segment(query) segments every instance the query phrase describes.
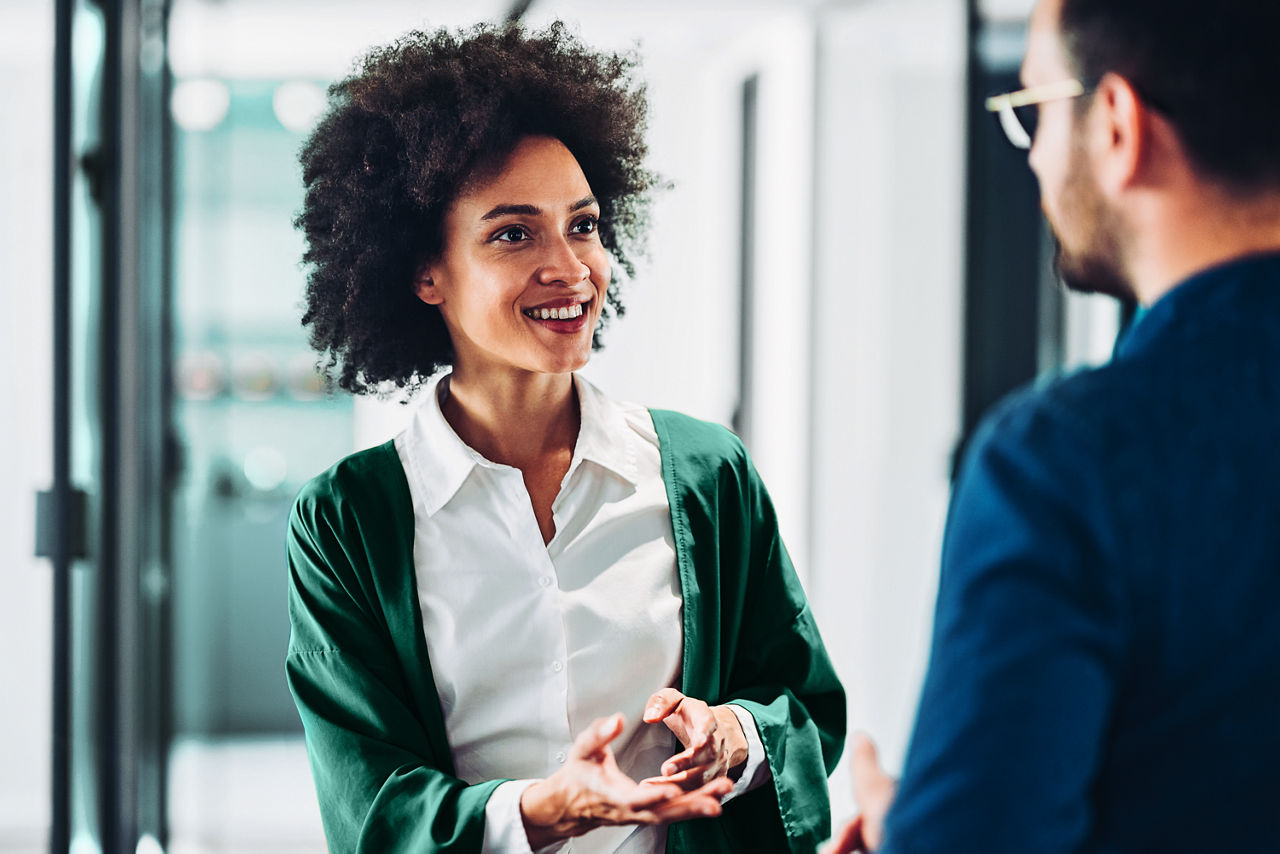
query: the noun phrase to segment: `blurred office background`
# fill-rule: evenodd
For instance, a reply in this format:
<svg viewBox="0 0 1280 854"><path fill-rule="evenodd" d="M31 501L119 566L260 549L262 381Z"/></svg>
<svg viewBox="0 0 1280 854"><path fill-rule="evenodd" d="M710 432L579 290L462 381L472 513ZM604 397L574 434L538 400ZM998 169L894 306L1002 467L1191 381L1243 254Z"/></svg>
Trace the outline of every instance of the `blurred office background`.
<svg viewBox="0 0 1280 854"><path fill-rule="evenodd" d="M778 504L782 527L849 693L849 727L874 734L892 771L901 765L926 656L941 534L955 452L984 409L1016 385L1108 357L1122 314L1115 302L1064 295L1054 280L1032 174L981 109L982 95L1015 88L1030 0L708 0L704 2L340 0L0 0L0 359L0 564L8 575L0 601L0 852L323 852L324 848L297 717L282 677L287 630L282 531L295 490L342 455L395 435L411 406L325 394L299 323L301 239L289 223L302 198L295 152L324 104L324 89L365 49L411 29L520 16L533 27L563 17L593 46L639 50L650 94L652 166L673 182L652 213L651 260L627 286L628 311L586 373L612 394L730 424L743 435ZM855 810L845 769L831 780L837 821Z"/></svg>

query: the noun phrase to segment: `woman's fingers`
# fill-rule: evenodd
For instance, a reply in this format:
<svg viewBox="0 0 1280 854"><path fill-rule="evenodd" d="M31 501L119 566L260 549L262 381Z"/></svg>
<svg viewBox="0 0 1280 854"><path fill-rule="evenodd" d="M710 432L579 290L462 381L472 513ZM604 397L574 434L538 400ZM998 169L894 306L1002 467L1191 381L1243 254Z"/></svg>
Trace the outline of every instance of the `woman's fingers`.
<svg viewBox="0 0 1280 854"><path fill-rule="evenodd" d="M654 693L646 704L643 719L645 723L655 723L665 718L675 710L686 697L681 692L673 688L664 688Z"/></svg>
<svg viewBox="0 0 1280 854"><path fill-rule="evenodd" d="M726 773L735 762L745 761L746 741L736 717L724 707L710 707L703 701L683 695L673 689L665 689L652 695L644 720L652 722L662 721L677 737L685 749L664 761L660 769L661 779L677 782L686 788ZM724 712L732 726L723 730L717 711ZM730 729L738 733L736 742Z"/></svg>
<svg viewBox="0 0 1280 854"><path fill-rule="evenodd" d="M717 719L704 702L687 697L677 690L669 688L654 693L645 707L644 720L651 723L662 721L679 737L686 748L663 763L662 776L636 783L617 767L607 746L622 733L625 723L623 716L618 714L596 720L576 739L570 753L574 764L581 763L582 774L572 773L564 782L579 795L567 792L566 805L576 803L583 811L575 817L564 816L571 821L615 824L669 822L720 814L719 800L732 789L732 783L717 771L718 755L714 737Z"/></svg>
<svg viewBox="0 0 1280 854"><path fill-rule="evenodd" d="M663 763L661 771L666 776L700 765L715 764L718 752L714 736L715 722L713 715L695 723L693 728L687 729L682 740L686 749L670 757ZM680 732L675 732L679 738Z"/></svg>
<svg viewBox="0 0 1280 854"><path fill-rule="evenodd" d="M671 774L695 764L702 764L713 759L716 749L713 738L717 723L715 716L705 702L687 697L669 688L654 694L643 718L650 723L662 722L678 738L685 749L663 763L662 774Z"/></svg>
<svg viewBox="0 0 1280 854"><path fill-rule="evenodd" d="M675 784L687 789L688 782L695 781L700 786L702 782L702 775L709 766L698 766L693 768L643 779L639 783L647 785Z"/></svg>
<svg viewBox="0 0 1280 854"><path fill-rule="evenodd" d="M596 759L606 746L622 732L625 720L621 714L615 714L605 718L597 719L578 736L575 740L570 750L570 757L577 759Z"/></svg>
<svg viewBox="0 0 1280 854"><path fill-rule="evenodd" d="M573 743L570 761L552 776L527 788L521 796L520 809L530 839L542 843L579 835L601 825L649 824L720 815L719 799L733 788L726 779L720 779L696 789L691 782L683 786L671 781L656 780L637 784L619 768L608 745L622 730L624 722L620 714L593 722Z"/></svg>
<svg viewBox="0 0 1280 854"><path fill-rule="evenodd" d="M621 797L618 801L630 809L637 810L647 809L685 794L684 789L673 783L663 781L653 782L643 781L635 785L635 790Z"/></svg>
<svg viewBox="0 0 1280 854"><path fill-rule="evenodd" d="M698 751L686 751L669 758L663 764L661 768L661 776L668 777L701 768L710 770L719 764L715 749L705 748Z"/></svg>
<svg viewBox="0 0 1280 854"><path fill-rule="evenodd" d="M653 807L651 811L662 821L670 822L693 818L719 815L721 811L720 800L732 790L732 784L725 778L721 777L711 781L692 791L685 793L663 804Z"/></svg>
<svg viewBox="0 0 1280 854"><path fill-rule="evenodd" d="M614 770L589 781L580 778L568 781L565 801L569 808L556 823L569 835L575 835L593 827L602 825L647 824L673 822L720 815L720 801L732 788L727 779L721 778L689 792L672 783L636 784L620 771Z"/></svg>
<svg viewBox="0 0 1280 854"><path fill-rule="evenodd" d="M703 764L669 774L647 778L641 781L642 784L650 785L673 784L686 791L692 791L711 779L721 776L715 773L715 766L710 764Z"/></svg>
<svg viewBox="0 0 1280 854"><path fill-rule="evenodd" d="M603 788L595 787L592 791L598 796L596 809L604 812L594 812L595 817L621 823L647 820L645 814L652 816L665 816L683 811L690 811L690 815L703 813L699 806L705 806L701 799L708 798L717 801L732 787L714 786L694 787L690 792L675 784L666 782L648 783L634 783L618 771L618 780Z"/></svg>

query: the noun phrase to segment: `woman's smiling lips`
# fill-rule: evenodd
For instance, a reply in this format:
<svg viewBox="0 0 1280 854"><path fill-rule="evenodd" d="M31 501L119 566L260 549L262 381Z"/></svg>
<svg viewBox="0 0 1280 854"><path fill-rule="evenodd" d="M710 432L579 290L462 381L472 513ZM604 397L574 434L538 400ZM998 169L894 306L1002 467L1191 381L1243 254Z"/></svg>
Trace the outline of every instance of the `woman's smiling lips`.
<svg viewBox="0 0 1280 854"><path fill-rule="evenodd" d="M569 299L549 301L536 307L522 310L525 316L550 330L560 333L573 333L581 330L588 321L587 307L590 303Z"/></svg>

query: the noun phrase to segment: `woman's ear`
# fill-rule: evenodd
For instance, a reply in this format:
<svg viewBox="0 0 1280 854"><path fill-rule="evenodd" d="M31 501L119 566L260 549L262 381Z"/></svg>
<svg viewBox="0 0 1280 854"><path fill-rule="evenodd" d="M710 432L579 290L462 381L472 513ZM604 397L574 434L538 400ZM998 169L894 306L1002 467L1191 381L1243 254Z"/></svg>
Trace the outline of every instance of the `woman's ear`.
<svg viewBox="0 0 1280 854"><path fill-rule="evenodd" d="M419 267L414 279L414 291L418 298L425 303L432 305L440 305L444 300L433 274L433 264L424 261Z"/></svg>

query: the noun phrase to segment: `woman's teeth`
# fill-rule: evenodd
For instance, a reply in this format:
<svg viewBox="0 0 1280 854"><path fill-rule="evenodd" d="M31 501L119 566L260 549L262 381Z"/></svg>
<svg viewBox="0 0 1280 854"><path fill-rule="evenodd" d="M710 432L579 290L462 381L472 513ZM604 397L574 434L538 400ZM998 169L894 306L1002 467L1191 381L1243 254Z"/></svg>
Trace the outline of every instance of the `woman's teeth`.
<svg viewBox="0 0 1280 854"><path fill-rule="evenodd" d="M523 312L528 316L534 319L551 320L567 320L577 318L583 314L583 303L557 308L549 308L531 309Z"/></svg>

